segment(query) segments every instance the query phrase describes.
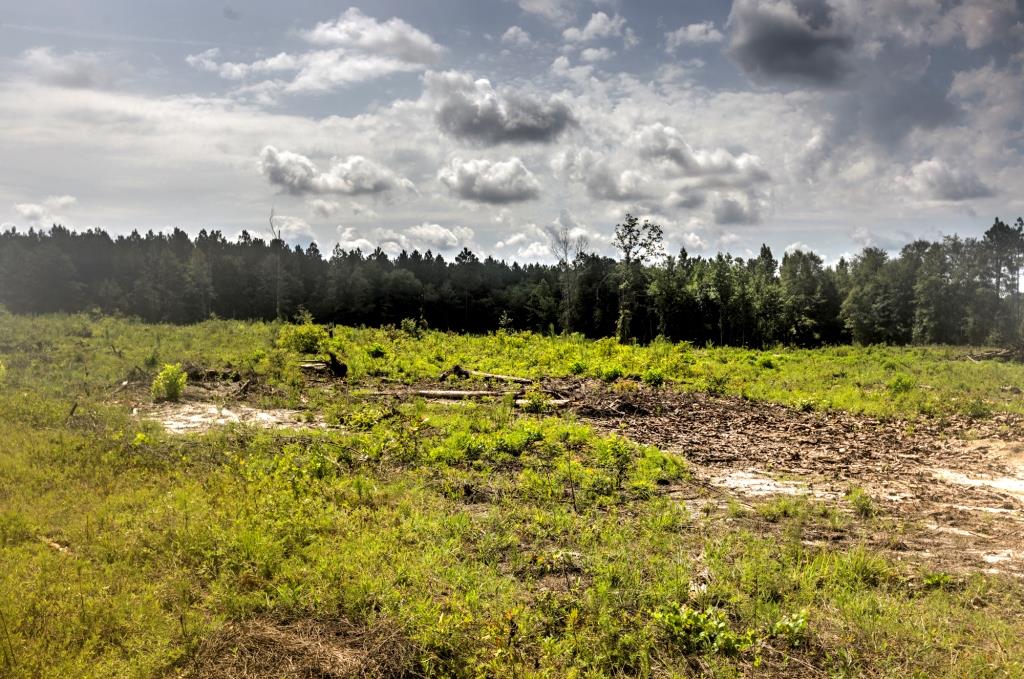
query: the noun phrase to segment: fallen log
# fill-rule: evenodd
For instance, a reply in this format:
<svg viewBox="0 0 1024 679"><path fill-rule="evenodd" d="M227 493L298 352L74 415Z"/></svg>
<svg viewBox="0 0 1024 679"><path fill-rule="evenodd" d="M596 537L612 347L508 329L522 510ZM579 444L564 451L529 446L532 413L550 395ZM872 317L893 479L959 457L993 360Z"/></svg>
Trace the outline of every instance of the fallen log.
<svg viewBox="0 0 1024 679"><path fill-rule="evenodd" d="M500 398L516 392L501 392L485 390L415 390L410 392L410 395L426 398L431 398L461 400L466 399L493 397Z"/></svg>
<svg viewBox="0 0 1024 679"><path fill-rule="evenodd" d="M487 380L491 380L504 381L527 385L532 384L533 380L528 378L490 373L473 370L468 370L468 374L473 377L478 377Z"/></svg>
<svg viewBox="0 0 1024 679"><path fill-rule="evenodd" d="M533 380L528 378L499 374L490 373L476 370L468 370L457 364L451 368L442 372L439 377L442 381L452 377L460 379L467 379L471 377L475 377L487 380L503 381L526 385L532 384Z"/></svg>

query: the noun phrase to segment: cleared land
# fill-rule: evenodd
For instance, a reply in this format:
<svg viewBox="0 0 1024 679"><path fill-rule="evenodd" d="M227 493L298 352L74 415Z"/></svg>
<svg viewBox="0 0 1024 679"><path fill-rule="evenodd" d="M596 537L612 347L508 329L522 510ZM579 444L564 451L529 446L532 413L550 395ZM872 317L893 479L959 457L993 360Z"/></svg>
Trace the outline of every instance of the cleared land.
<svg viewBox="0 0 1024 679"><path fill-rule="evenodd" d="M464 337L414 330L318 329L216 321L182 328L82 317L25 318L0 317L0 359L5 366L0 427L0 646L4 671L13 676L688 676L1024 676L1023 498L1021 365L968 360L969 349L834 348L817 351L706 349L660 343L644 348L524 334ZM350 364L346 380L302 373L294 346L306 333ZM163 362L185 362L195 374L180 403L152 404L148 384ZM456 364L474 370L534 378L530 385L474 377L437 379ZM415 395L439 390L494 391L497 396L444 400Z"/></svg>

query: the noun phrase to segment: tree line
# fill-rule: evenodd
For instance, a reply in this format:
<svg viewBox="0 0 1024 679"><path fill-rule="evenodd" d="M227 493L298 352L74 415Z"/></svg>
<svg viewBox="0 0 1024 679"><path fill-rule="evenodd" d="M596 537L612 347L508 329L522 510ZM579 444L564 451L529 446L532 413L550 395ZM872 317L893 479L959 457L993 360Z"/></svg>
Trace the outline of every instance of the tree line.
<svg viewBox="0 0 1024 679"><path fill-rule="evenodd" d="M618 336L622 341L648 341L657 336L703 344L763 346L779 343L808 346L849 342L976 344L1017 342L1021 335L1022 318L1020 278L1024 257L1024 219L1010 225L997 218L981 238L946 237L939 241L914 240L894 257L874 246L828 267L816 253L794 250L779 259L763 244L757 257L665 255L661 227L628 214L614 233L618 259L601 255L565 230L552 235L551 248L558 261L553 265L509 263L463 250L450 261L433 252L403 252L391 258L379 248L369 253L337 247L325 258L316 244L289 246L277 236L266 240L244 232L233 242L218 231L201 231L194 239L178 228L169 233L133 233L114 238L99 228L78 233L56 224L50 229L0 232L0 303L14 313L99 311L136 317L153 322L190 323L209 318L259 319L290 318L306 310L322 323L382 325L413 319L433 328L483 333L501 328L577 332L592 337Z"/></svg>

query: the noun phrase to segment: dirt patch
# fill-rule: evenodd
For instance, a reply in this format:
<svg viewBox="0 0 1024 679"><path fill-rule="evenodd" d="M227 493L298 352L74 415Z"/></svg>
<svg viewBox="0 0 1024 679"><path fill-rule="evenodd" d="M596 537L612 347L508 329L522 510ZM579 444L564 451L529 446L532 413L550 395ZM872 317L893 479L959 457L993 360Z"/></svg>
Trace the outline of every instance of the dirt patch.
<svg viewBox="0 0 1024 679"><path fill-rule="evenodd" d="M284 622L256 619L226 625L202 643L185 675L191 679L209 679L225 677L249 679L329 679L359 677L409 677L414 656L412 644L400 634L396 626L379 624L367 629L354 626L343 620L303 620Z"/></svg>
<svg viewBox="0 0 1024 679"><path fill-rule="evenodd" d="M786 481L775 479L756 470L737 470L723 475L715 476L710 479L712 484L749 496L782 495L802 496L816 494L806 483L793 481Z"/></svg>
<svg viewBox="0 0 1024 679"><path fill-rule="evenodd" d="M698 477L738 497L759 498L774 495L806 495L835 502L852 511L842 498L853 485L863 488L871 496L881 518L898 523L899 540L893 545L879 537L878 548L930 562L935 568L980 569L1024 575L1024 423L1019 417L1006 415L983 421L960 419L915 422L885 421L843 413L802 412L778 405L640 386L618 391L590 381L575 381L551 389L571 399L580 418L601 429L686 455ZM876 539L869 533L851 535L851 539Z"/></svg>
<svg viewBox="0 0 1024 679"><path fill-rule="evenodd" d="M268 428L316 428L325 426L321 418L314 416L311 420L309 412L285 409L263 409L240 403L225 405L204 401L195 401L187 400L182 402L154 404L137 407L134 412L137 416L159 422L167 432L178 434L201 433L217 427L239 424Z"/></svg>

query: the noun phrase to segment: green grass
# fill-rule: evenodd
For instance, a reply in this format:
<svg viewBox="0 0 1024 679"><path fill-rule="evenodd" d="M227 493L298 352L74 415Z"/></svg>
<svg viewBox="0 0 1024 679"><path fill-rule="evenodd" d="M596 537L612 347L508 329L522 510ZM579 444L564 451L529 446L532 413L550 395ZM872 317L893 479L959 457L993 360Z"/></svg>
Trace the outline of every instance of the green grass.
<svg viewBox="0 0 1024 679"><path fill-rule="evenodd" d="M120 380L133 365L149 371L166 362L226 363L270 375L283 384L300 382L288 347L332 349L348 364L353 380L382 377L408 382L434 378L455 364L479 370L531 377L590 377L611 381L629 378L686 389L780 403L806 410L840 410L874 416L909 418L955 414L983 418L999 412L1024 413L1024 399L1007 388L1024 383L1024 365L988 361L976 363L965 360L965 347L835 347L816 349L777 348L761 351L733 348L695 348L685 343L655 342L647 346L622 345L611 339L593 341L577 336L547 336L534 333L498 333L482 336L391 329L335 328L333 338L281 324L214 321L183 327L145 324L122 319L79 316L21 317L9 315L0 316L0 356L12 371L51 377L45 386L52 392L63 391L67 374L88 374L88 381L106 386Z"/></svg>
<svg viewBox="0 0 1024 679"><path fill-rule="evenodd" d="M397 629L410 644L409 671L430 676L800 676L810 667L834 676L1024 676L1024 586L1008 578L938 574L887 559L859 545L823 549L804 544L804 530L839 525L832 509L793 499L775 500L750 512L708 512L667 497L663 490L688 483L685 458L594 431L570 418L516 412L508 402L433 404L415 400L391 405L328 392L305 394L339 429L301 432L228 428L201 435L173 436L129 416L128 407L110 405L116 385L136 366L152 377L164 363L230 364L272 378L290 403L300 395L292 354L275 354L279 325L215 321L188 327L150 326L108 317L0 318L0 359L7 368L0 396L0 673L12 677L156 677L183 674L205 642L228 622L257 618L326 620L340 615L362 629ZM426 332L420 344L400 331L335 329L333 341L359 381L372 374L407 380L432 377L453 363L498 373L569 375L579 362L592 377L617 367L625 376L657 369L667 384L700 389L709 374L729 375L724 390L778 401L786 390L763 373L804 386L799 398L825 399L825 388L812 390L812 376L842 368L873 385L859 396L860 411L919 415L915 400L883 410L895 372L914 376L910 397L926 383L947 397L968 374L948 359L956 350L830 349L819 352L711 350L665 345L644 348L533 335L466 337ZM1017 375L1017 366L971 366L981 374L970 393L997 410L1015 409L997 388ZM848 522L874 521L862 513ZM902 361L895 369L874 364Z"/></svg>

